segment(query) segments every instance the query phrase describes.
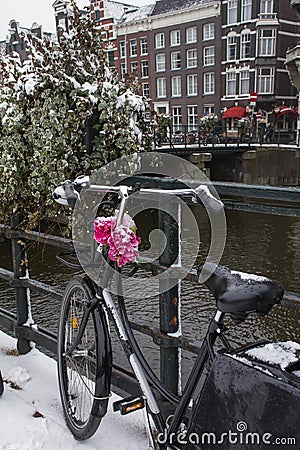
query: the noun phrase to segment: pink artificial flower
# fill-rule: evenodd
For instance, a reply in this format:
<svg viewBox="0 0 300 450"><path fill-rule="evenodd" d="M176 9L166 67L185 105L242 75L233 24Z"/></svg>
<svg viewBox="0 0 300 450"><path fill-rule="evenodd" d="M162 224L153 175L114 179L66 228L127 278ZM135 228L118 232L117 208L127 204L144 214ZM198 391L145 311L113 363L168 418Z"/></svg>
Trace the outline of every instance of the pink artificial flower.
<svg viewBox="0 0 300 450"><path fill-rule="evenodd" d="M135 234L136 227L134 222L129 215L125 213L123 217L122 224L116 228L117 217L118 211L116 211L116 216L107 218L99 217L94 220L94 237L97 242L103 245L109 244L109 249L108 256L112 261L116 261L119 267L121 267L130 262L134 262L139 255L138 246L142 240Z"/></svg>
<svg viewBox="0 0 300 450"><path fill-rule="evenodd" d="M110 236L111 236L112 230L115 228L116 224L115 218L111 217L106 218L102 217L99 217L95 219L94 224L94 237L97 242L103 245L106 245Z"/></svg>
<svg viewBox="0 0 300 450"><path fill-rule="evenodd" d="M108 254L109 258L113 261L117 261L118 266L121 267L126 264L130 262L134 262L139 254L138 250L138 246L141 240L131 229L121 225L112 231L111 235L108 240L108 243L110 247Z"/></svg>

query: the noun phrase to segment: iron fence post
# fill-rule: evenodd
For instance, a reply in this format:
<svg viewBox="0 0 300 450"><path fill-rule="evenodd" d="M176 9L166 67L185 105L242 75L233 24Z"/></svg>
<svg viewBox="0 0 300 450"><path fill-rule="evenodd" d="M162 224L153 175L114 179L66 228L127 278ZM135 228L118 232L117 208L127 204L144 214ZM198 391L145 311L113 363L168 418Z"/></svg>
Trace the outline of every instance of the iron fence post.
<svg viewBox="0 0 300 450"><path fill-rule="evenodd" d="M14 277L18 280L25 279L28 274L28 268L26 246L25 242L16 237L12 236L11 241L13 267ZM17 326L21 326L28 322L29 314L29 301L27 288L16 284L15 289L17 318ZM17 348L20 354L27 354L31 349L30 341L24 338L18 338L17 344ZM21 216L18 212L11 216L11 230L17 230L21 222Z"/></svg>
<svg viewBox="0 0 300 450"><path fill-rule="evenodd" d="M175 220L180 212L179 207L176 202L169 199L159 211L159 224L160 228L164 233L166 237L166 246L160 257L160 263L168 267L177 262L179 255L179 246L180 230L178 224L179 220ZM178 332L180 319L179 314L179 290L178 279L174 286L174 279L167 277L160 281L160 294L159 298L160 316L160 331L165 334ZM179 352L178 347L171 343L167 343L160 347L160 368L161 380L171 392L177 395L180 390L179 382L180 380L180 369Z"/></svg>

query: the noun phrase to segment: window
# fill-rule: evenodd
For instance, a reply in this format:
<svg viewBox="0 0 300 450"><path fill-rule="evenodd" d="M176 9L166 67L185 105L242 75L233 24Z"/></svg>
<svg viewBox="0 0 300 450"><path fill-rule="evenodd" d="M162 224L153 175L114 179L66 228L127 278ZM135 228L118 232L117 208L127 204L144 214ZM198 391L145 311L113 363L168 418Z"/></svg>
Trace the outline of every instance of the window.
<svg viewBox="0 0 300 450"><path fill-rule="evenodd" d="M142 78L147 78L149 75L149 70L148 61L146 60L141 62L141 74Z"/></svg>
<svg viewBox="0 0 300 450"><path fill-rule="evenodd" d="M112 50L113 51L108 51L107 54L108 63L109 67L113 67L115 66L114 51Z"/></svg>
<svg viewBox="0 0 300 450"><path fill-rule="evenodd" d="M173 97L177 97L181 96L181 76L173 76L171 79L171 85L172 95Z"/></svg>
<svg viewBox="0 0 300 450"><path fill-rule="evenodd" d="M210 40L215 38L215 25L214 23L210 23L208 24L204 24L203 27L203 40Z"/></svg>
<svg viewBox="0 0 300 450"><path fill-rule="evenodd" d="M259 68L257 71L257 92L260 94L273 94L274 88L274 68Z"/></svg>
<svg viewBox="0 0 300 450"><path fill-rule="evenodd" d="M227 60L230 61L235 61L237 58L237 39L236 34L231 35L230 33L227 38Z"/></svg>
<svg viewBox="0 0 300 450"><path fill-rule="evenodd" d="M125 58L126 54L126 50L125 41L120 41L119 48L120 54L120 58Z"/></svg>
<svg viewBox="0 0 300 450"><path fill-rule="evenodd" d="M181 132L182 130L182 109L179 105L179 107L173 107L172 110L173 127L173 131L176 132Z"/></svg>
<svg viewBox="0 0 300 450"><path fill-rule="evenodd" d="M138 69L138 64L135 60L135 62L131 62L130 65L130 69L131 73L137 73Z"/></svg>
<svg viewBox="0 0 300 450"><path fill-rule="evenodd" d="M142 37L141 39L140 37L140 54L142 55L146 55L148 54L148 50L147 39L146 37Z"/></svg>
<svg viewBox="0 0 300 450"><path fill-rule="evenodd" d="M181 53L179 52L172 52L171 55L171 70L181 69Z"/></svg>
<svg viewBox="0 0 300 450"><path fill-rule="evenodd" d="M231 71L227 73L226 78L226 95L229 96L236 95L236 73L235 71Z"/></svg>
<svg viewBox="0 0 300 450"><path fill-rule="evenodd" d="M95 10L95 20L98 21L100 20L100 11L99 10Z"/></svg>
<svg viewBox="0 0 300 450"><path fill-rule="evenodd" d="M228 0L228 11L227 20L227 24L234 24L237 22L238 12L238 0Z"/></svg>
<svg viewBox="0 0 300 450"><path fill-rule="evenodd" d="M204 73L204 94L214 94L215 92L215 74L214 72Z"/></svg>
<svg viewBox="0 0 300 450"><path fill-rule="evenodd" d="M268 14L273 13L273 0L261 0L260 3L260 13L263 14Z"/></svg>
<svg viewBox="0 0 300 450"><path fill-rule="evenodd" d="M240 86L239 93L242 95L251 93L250 92L250 74L249 70L241 70L240 75Z"/></svg>
<svg viewBox="0 0 300 450"><path fill-rule="evenodd" d="M175 46L180 45L180 31L178 30L174 30L170 32L170 46Z"/></svg>
<svg viewBox="0 0 300 450"><path fill-rule="evenodd" d="M251 20L252 14L252 0L242 0L241 7L241 20L242 22Z"/></svg>
<svg viewBox="0 0 300 450"><path fill-rule="evenodd" d="M198 81L197 74L187 75L187 95L189 96L193 96L198 94Z"/></svg>
<svg viewBox="0 0 300 450"><path fill-rule="evenodd" d="M197 41L197 28L195 27L190 27L186 29L186 44L192 43L196 43Z"/></svg>
<svg viewBox="0 0 300 450"><path fill-rule="evenodd" d="M137 40L135 39L131 39L130 42L130 55L131 57L136 56L137 56Z"/></svg>
<svg viewBox="0 0 300 450"><path fill-rule="evenodd" d="M158 72L165 71L166 69L166 65L165 54L157 54L156 57L156 71Z"/></svg>
<svg viewBox="0 0 300 450"><path fill-rule="evenodd" d="M187 50L186 54L187 68L193 68L197 67L197 49L190 49L192 50Z"/></svg>
<svg viewBox="0 0 300 450"><path fill-rule="evenodd" d="M143 83L142 86L142 93L143 97L148 98L150 97L150 88L149 83Z"/></svg>
<svg viewBox="0 0 300 450"><path fill-rule="evenodd" d="M164 48L165 46L165 38L164 33L157 33L155 36L155 46L157 49L160 48Z"/></svg>
<svg viewBox="0 0 300 450"><path fill-rule="evenodd" d="M251 54L251 35L249 31L243 31L241 34L241 51L240 58L242 59L246 59L250 58Z"/></svg>
<svg viewBox="0 0 300 450"><path fill-rule="evenodd" d="M198 129L198 117L197 106L189 106L187 107L188 125L188 131L197 131Z"/></svg>
<svg viewBox="0 0 300 450"><path fill-rule="evenodd" d="M259 32L259 56L274 56L275 54L276 42L276 30L274 29L261 29Z"/></svg>
<svg viewBox="0 0 300 450"><path fill-rule="evenodd" d="M127 71L125 62L124 64L123 62L120 66L121 73L121 77L122 79L125 78Z"/></svg>
<svg viewBox="0 0 300 450"><path fill-rule="evenodd" d="M157 81L157 97L160 98L165 98L166 96L166 78L158 78Z"/></svg>
<svg viewBox="0 0 300 450"><path fill-rule="evenodd" d="M204 53L203 64L205 66L214 65L215 63L215 50L214 46L210 46L212 47L206 47L203 49Z"/></svg>
<svg viewBox="0 0 300 450"><path fill-rule="evenodd" d="M208 104L210 105L204 105L203 108L203 112L204 116L211 115L215 113L215 108L213 104Z"/></svg>

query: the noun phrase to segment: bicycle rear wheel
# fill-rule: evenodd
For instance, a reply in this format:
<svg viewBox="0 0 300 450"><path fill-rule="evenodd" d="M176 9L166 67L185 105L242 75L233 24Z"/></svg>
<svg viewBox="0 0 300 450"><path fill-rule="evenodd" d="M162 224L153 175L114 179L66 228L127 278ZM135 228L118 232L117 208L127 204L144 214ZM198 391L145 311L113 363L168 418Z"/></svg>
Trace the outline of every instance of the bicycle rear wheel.
<svg viewBox="0 0 300 450"><path fill-rule="evenodd" d="M110 340L103 310L97 307L90 313L82 338L79 344L71 354L67 355L67 351L75 341L87 304L94 296L91 290L83 279L73 278L67 286L63 298L60 316L58 334L58 375L60 392L66 423L76 439L83 440L90 438L97 430L102 418L106 414L110 389L111 367L111 357Z"/></svg>

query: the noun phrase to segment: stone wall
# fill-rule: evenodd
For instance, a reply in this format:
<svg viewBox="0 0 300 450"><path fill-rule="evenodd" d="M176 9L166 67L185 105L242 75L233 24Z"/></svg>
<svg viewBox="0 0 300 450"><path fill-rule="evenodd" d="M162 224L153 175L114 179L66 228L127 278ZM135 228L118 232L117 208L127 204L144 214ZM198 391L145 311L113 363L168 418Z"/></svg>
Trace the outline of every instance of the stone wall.
<svg viewBox="0 0 300 450"><path fill-rule="evenodd" d="M240 182L247 184L256 184L278 186L298 186L300 177L300 149L285 147L262 147L254 149L242 154L220 155L213 155L212 161L209 164L212 181L217 181Z"/></svg>

